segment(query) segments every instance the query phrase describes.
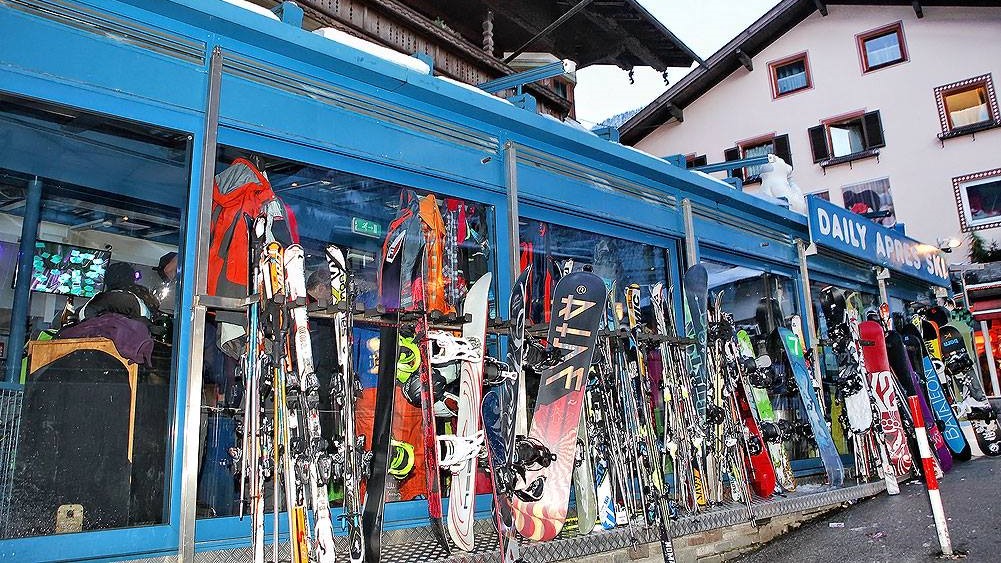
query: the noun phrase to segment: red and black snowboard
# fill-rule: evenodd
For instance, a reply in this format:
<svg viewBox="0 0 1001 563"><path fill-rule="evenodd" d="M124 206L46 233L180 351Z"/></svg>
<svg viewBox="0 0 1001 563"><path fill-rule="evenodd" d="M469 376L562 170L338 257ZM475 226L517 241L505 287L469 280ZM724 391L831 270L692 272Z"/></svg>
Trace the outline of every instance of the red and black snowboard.
<svg viewBox="0 0 1001 563"><path fill-rule="evenodd" d="M567 512L577 441L577 434L588 376L599 328L605 317L606 288L601 278L589 272L574 272L561 278L554 291L548 338L555 360L543 369L529 436L539 441L557 457L548 467L528 472L525 480L530 483L541 476L545 479L543 493L537 501L513 500L514 525L521 535L536 542L553 539L562 529Z"/></svg>

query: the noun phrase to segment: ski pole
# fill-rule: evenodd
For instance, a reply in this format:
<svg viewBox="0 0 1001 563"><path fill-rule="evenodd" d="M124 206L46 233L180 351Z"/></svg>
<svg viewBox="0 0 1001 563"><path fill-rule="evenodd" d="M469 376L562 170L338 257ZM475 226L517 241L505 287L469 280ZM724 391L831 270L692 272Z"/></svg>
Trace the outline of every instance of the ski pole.
<svg viewBox="0 0 1001 563"><path fill-rule="evenodd" d="M944 556L952 556L953 552L945 515L934 469L934 461L929 444L918 397L909 395L908 400L914 421L914 425L930 501L939 541Z"/></svg>

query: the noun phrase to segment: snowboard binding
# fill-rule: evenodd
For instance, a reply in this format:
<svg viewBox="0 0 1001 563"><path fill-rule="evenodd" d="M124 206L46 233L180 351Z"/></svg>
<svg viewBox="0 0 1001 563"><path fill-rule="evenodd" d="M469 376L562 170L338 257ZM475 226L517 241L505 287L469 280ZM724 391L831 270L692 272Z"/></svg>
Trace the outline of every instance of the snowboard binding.
<svg viewBox="0 0 1001 563"><path fill-rule="evenodd" d="M973 368L973 362L965 352L959 351L950 354L950 356L945 359L945 369L948 374L952 376L958 376Z"/></svg>

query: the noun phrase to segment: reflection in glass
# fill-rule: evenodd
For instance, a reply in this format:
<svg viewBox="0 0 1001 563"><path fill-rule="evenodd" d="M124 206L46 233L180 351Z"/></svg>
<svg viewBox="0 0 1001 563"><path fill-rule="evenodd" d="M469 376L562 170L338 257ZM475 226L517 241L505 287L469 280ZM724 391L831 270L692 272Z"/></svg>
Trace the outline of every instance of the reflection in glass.
<svg viewBox="0 0 1001 563"><path fill-rule="evenodd" d="M177 260L161 262L165 256L177 257L190 176L188 135L45 104L0 95L0 336L6 344L2 360L7 385L0 393L0 529L4 537L22 537L165 523L170 419L169 404L177 361L174 351L176 302L166 294L176 291ZM26 247L26 262L17 258Z"/></svg>
<svg viewBox="0 0 1001 563"><path fill-rule="evenodd" d="M491 206L340 171L230 148L223 148L218 155L213 236L210 255L209 293L244 298L248 295L247 277L250 270L245 215L257 215L267 208L287 239L303 245L313 366L320 384L319 418L329 453L334 454L338 430L330 395L331 381L341 364L334 348L332 314L326 309L330 299L330 275L324 249L331 244L341 247L353 279L356 305L373 314L379 305L391 310L401 303L397 286L410 284L414 280L379 281L389 246L398 234L399 219L413 211L440 244L428 247L425 282L430 304L437 310L460 311L466 291L478 278L494 269L494 212ZM233 461L232 448L242 443L240 434L244 380L238 366L245 351L245 313L215 312L209 319L206 336L202 420L199 457L198 518L232 516L240 512L240 464ZM387 481L387 501L410 500L426 495L420 409L409 401L398 383L393 417L393 440L414 461L401 471L392 471ZM355 315L351 363L362 391L355 407L356 428L367 449L371 446L379 365L380 332L374 318ZM447 366L440 374L445 382L436 398L438 433L452 432L458 382ZM336 474L328 489L331 506L338 506L343 499L342 486ZM273 509L272 482L265 483L266 508ZM284 502L278 498L279 511L284 509ZM266 203L277 198L277 206Z"/></svg>
<svg viewBox="0 0 1001 563"><path fill-rule="evenodd" d="M779 375L774 386L768 390L777 419L797 424L809 425L800 396L788 382L793 376L787 364L782 344L778 339L776 328L780 326L790 327L793 315L799 315L795 282L789 277L743 266L707 261L706 265L709 276L709 290L711 303L720 295L721 308L733 316L736 330L746 330L758 356L767 356ZM811 440L796 439L783 442L791 459L804 459L817 456L815 443Z"/></svg>

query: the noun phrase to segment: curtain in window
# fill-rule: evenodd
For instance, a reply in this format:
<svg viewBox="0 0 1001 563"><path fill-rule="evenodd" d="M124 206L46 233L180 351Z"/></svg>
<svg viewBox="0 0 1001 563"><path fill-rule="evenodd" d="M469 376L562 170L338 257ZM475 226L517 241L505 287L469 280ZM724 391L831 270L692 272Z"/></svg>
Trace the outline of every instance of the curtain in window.
<svg viewBox="0 0 1001 563"><path fill-rule="evenodd" d="M806 87L807 85L807 75L804 61L800 61L782 66L776 68L776 76L778 92L783 93Z"/></svg>
<svg viewBox="0 0 1001 563"><path fill-rule="evenodd" d="M754 157L765 156L774 152L774 145L771 141L764 144L751 147L744 149L744 158L749 158ZM757 165L755 166L750 166L746 168L748 178L759 175L761 170L761 165Z"/></svg>
<svg viewBox="0 0 1001 563"><path fill-rule="evenodd" d="M887 217L873 218L875 222L887 227L891 227L896 224L895 213L888 179L882 178L844 186L842 188L844 207L855 213L862 214L885 211L890 213Z"/></svg>
<svg viewBox="0 0 1001 563"><path fill-rule="evenodd" d="M866 56L869 67L873 67L899 60L902 58L899 42L899 38L896 32L894 32L883 36L870 39L865 41Z"/></svg>

